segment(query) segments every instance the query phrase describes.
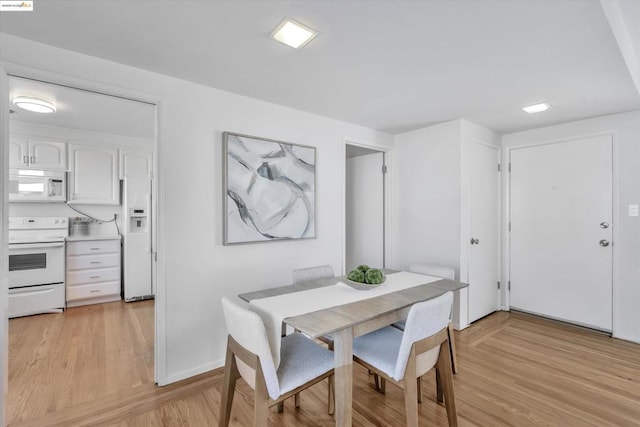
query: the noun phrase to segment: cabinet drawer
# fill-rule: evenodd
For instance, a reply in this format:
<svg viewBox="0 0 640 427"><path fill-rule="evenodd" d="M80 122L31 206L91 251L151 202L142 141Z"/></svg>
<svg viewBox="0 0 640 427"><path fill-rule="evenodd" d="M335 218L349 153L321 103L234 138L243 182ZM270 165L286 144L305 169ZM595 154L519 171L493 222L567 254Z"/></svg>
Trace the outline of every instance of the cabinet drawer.
<svg viewBox="0 0 640 427"><path fill-rule="evenodd" d="M97 298L105 296L120 294L120 281L115 281L113 282L109 282L94 284L88 284L69 287L67 288L66 295L67 301L86 299L91 298Z"/></svg>
<svg viewBox="0 0 640 427"><path fill-rule="evenodd" d="M91 254L114 253L119 253L120 249L120 240L94 240L88 241L67 242L67 255L84 255Z"/></svg>
<svg viewBox="0 0 640 427"><path fill-rule="evenodd" d="M70 256L67 260L67 269L69 270L92 269L110 267L120 267L120 253L114 253L112 254L89 255L81 256Z"/></svg>
<svg viewBox="0 0 640 427"><path fill-rule="evenodd" d="M120 281L120 267L112 268L89 270L85 270L67 271L67 285L72 286L82 284L96 283L110 281Z"/></svg>

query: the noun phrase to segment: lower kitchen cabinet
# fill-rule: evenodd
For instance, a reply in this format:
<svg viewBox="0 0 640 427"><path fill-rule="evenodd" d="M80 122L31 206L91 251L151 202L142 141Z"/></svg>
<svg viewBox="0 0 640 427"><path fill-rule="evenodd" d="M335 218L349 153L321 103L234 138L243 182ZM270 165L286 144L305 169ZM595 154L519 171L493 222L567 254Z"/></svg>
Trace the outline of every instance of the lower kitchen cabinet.
<svg viewBox="0 0 640 427"><path fill-rule="evenodd" d="M120 255L121 247L120 237L116 236L111 239L106 239L67 241L67 248L66 295L67 307L71 307L115 301L121 300L121 259Z"/></svg>

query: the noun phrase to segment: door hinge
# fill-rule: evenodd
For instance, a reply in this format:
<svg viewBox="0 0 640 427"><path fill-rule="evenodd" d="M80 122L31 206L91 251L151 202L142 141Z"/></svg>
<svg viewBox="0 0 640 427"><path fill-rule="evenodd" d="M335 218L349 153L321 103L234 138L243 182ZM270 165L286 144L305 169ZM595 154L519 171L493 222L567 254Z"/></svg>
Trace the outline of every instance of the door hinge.
<svg viewBox="0 0 640 427"><path fill-rule="evenodd" d="M498 172L502 171L501 170L501 165L502 164L498 163L497 168Z"/></svg>
<svg viewBox="0 0 640 427"><path fill-rule="evenodd" d="M501 288L501 282L499 281L497 281L497 289L500 290Z"/></svg>
<svg viewBox="0 0 640 427"><path fill-rule="evenodd" d="M511 170L511 163L509 163L508 166L508 171L510 174Z"/></svg>
<svg viewBox="0 0 640 427"><path fill-rule="evenodd" d="M382 173L385 174L387 173L387 167L388 166L384 165L382 167Z"/></svg>
<svg viewBox="0 0 640 427"><path fill-rule="evenodd" d="M508 289L510 292L511 288L511 283L512 282L508 281Z"/></svg>

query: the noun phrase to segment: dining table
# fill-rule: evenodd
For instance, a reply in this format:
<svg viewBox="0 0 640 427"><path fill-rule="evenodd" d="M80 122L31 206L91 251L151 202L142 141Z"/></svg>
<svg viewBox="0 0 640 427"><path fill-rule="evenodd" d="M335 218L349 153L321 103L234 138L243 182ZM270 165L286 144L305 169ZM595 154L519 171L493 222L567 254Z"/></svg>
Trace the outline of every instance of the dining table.
<svg viewBox="0 0 640 427"><path fill-rule="evenodd" d="M294 284L241 294L239 298L249 303L249 308L259 314L265 322L276 363L279 359L279 338L282 332L282 325L287 325L312 338L318 339L330 335L334 342L335 384L335 426L352 426L353 357L352 346L354 338L405 319L413 304L435 298L449 291L455 292L467 287L468 284L410 272L383 269L386 279L379 287L351 282L344 276L311 280Z"/></svg>

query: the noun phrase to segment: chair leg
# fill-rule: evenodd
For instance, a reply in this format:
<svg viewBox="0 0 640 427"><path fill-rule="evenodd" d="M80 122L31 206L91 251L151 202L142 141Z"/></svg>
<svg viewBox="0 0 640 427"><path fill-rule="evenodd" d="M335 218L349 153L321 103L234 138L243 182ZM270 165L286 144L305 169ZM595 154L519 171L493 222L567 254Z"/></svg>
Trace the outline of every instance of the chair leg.
<svg viewBox="0 0 640 427"><path fill-rule="evenodd" d="M451 357L451 361L453 375L458 373L458 365L456 351L454 335L454 330L451 322L449 322L447 331L448 333L449 346Z"/></svg>
<svg viewBox="0 0 640 427"><path fill-rule="evenodd" d="M412 349L407 365L403 381L404 385L404 396L407 427L418 427L418 413L417 392L416 369L416 360L415 351Z"/></svg>
<svg viewBox="0 0 640 427"><path fill-rule="evenodd" d="M299 408L300 406L300 393L296 393L294 397L295 407L295 408Z"/></svg>
<svg viewBox="0 0 640 427"><path fill-rule="evenodd" d="M262 375L261 369L258 369L256 373L256 382L254 394L254 427L267 427L269 411L269 404L268 406L269 397L266 384Z"/></svg>
<svg viewBox="0 0 640 427"><path fill-rule="evenodd" d="M226 427L229 425L231 409L234 395L236 382L239 376L235 357L229 348L227 348L224 375L223 386L220 409L219 427Z"/></svg>
<svg viewBox="0 0 640 427"><path fill-rule="evenodd" d="M279 413L283 413L284 411L284 402L281 402L276 405L276 412Z"/></svg>
<svg viewBox="0 0 640 427"><path fill-rule="evenodd" d="M440 373L437 366L436 366L435 370L436 382L436 399L437 403L444 403L444 396L442 388L441 374Z"/></svg>
<svg viewBox="0 0 640 427"><path fill-rule="evenodd" d="M422 403L423 401L422 392L422 388L421 383L422 377L418 377L417 380L417 399L418 403Z"/></svg>
<svg viewBox="0 0 640 427"><path fill-rule="evenodd" d="M333 415L335 410L335 406L334 375L331 375L328 379L328 413L329 415Z"/></svg>
<svg viewBox="0 0 640 427"><path fill-rule="evenodd" d="M378 391L383 394L387 393L386 392L386 380L382 377L379 376L379 387Z"/></svg>
<svg viewBox="0 0 640 427"><path fill-rule="evenodd" d="M448 421L450 427L457 427L457 415L455 401L453 378L453 374L451 366L451 356L448 343L444 342L441 346L439 359L437 363L438 365L438 369L441 380L441 385L443 390L444 398Z"/></svg>

